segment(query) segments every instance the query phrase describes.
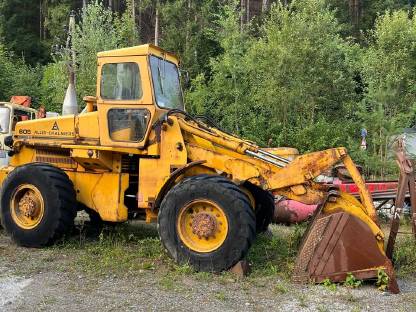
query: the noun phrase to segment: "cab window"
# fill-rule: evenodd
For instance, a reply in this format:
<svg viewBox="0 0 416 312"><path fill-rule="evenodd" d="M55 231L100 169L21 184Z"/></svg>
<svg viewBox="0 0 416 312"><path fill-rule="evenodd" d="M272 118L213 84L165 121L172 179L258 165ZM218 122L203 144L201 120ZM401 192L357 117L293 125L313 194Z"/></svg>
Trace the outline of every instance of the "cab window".
<svg viewBox="0 0 416 312"><path fill-rule="evenodd" d="M139 68L137 63L109 63L103 65L101 79L101 98L111 100L136 100L142 98L142 89Z"/></svg>
<svg viewBox="0 0 416 312"><path fill-rule="evenodd" d="M138 142L142 141L145 135L147 127L148 122L150 118L150 114L148 110L144 109L110 109L108 112L108 119L109 133L111 140L115 141L130 142Z"/></svg>
<svg viewBox="0 0 416 312"><path fill-rule="evenodd" d="M184 109L178 68L175 64L163 59L154 56L150 56L150 62L154 92L156 100L157 105L162 108L171 109Z"/></svg>

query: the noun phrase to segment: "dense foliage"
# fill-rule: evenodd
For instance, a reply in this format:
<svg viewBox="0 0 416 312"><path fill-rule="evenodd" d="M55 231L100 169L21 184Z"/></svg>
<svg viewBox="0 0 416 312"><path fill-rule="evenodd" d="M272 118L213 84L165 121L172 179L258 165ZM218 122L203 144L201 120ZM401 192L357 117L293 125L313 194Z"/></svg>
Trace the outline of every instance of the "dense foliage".
<svg viewBox="0 0 416 312"><path fill-rule="evenodd" d="M96 56L97 51L156 41L163 47L180 55L182 70L190 80L184 83L188 110L196 114L204 114L213 118L225 129L265 145L279 146L288 145L296 147L302 152L343 145L350 149L355 159L365 166L368 172L378 176L389 174L394 167L388 159L389 138L404 128L413 126L416 120L415 82L416 78L416 21L412 0L294 0L290 1L242 0L238 2L217 0L110 0L102 1L46 0L31 2L19 0L0 0L0 100L7 100L12 94L27 94L33 96L36 104L43 103L51 110L59 111L67 85L68 65L71 55L67 43L67 35L72 35L72 46L76 56L76 86L80 102L86 94L95 94ZM368 131L368 150L360 150L360 130L364 126ZM71 10L75 10L77 24L73 33L68 32L68 18Z"/></svg>

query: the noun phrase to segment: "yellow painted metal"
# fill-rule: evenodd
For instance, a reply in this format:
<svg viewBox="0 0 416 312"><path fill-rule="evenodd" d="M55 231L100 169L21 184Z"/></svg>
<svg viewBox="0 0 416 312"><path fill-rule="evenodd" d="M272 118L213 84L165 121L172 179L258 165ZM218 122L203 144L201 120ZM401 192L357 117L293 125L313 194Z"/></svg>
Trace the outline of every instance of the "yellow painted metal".
<svg viewBox="0 0 416 312"><path fill-rule="evenodd" d="M178 214L176 227L180 239L188 248L196 252L205 253L211 252L222 246L228 234L228 220L225 213L221 207L217 204L215 202L204 199L196 199L180 209Z"/></svg>
<svg viewBox="0 0 416 312"><path fill-rule="evenodd" d="M124 203L124 193L128 187L129 183L129 178L128 174L106 172L102 173L97 173L76 171L66 171L67 174L74 184L78 201L90 208L98 212L102 220L114 222L123 222L127 220L128 216L128 210Z"/></svg>
<svg viewBox="0 0 416 312"><path fill-rule="evenodd" d="M152 208L156 198L163 186L168 181L170 173L188 163L188 155L179 124L174 117L172 119L172 125L167 128L166 131L161 131L161 142L163 142L160 157L155 159L151 158L146 158L140 159L139 171L138 204L139 208Z"/></svg>
<svg viewBox="0 0 416 312"><path fill-rule="evenodd" d="M105 58L112 58L121 57L129 59L135 56L141 56L154 55L165 59L175 64L179 63L178 59L175 55L165 51L157 46L150 44L143 45L125 48L100 52L97 54L99 61L103 60Z"/></svg>
<svg viewBox="0 0 416 312"><path fill-rule="evenodd" d="M43 218L45 211L45 204L42 196L38 188L31 184L22 184L14 191L11 197L10 202L10 208L11 216L16 225L23 229L27 230L32 229L39 225Z"/></svg>
<svg viewBox="0 0 416 312"><path fill-rule="evenodd" d="M96 145L100 143L100 134L99 129L98 112L90 112L75 116L75 129L76 142L82 142L82 144L89 144Z"/></svg>
<svg viewBox="0 0 416 312"><path fill-rule="evenodd" d="M358 186L360 198L366 213L373 221L377 223L377 217L376 210L374 206L371 194L366 187L365 182L357 168L354 164L352 160L349 156L343 157L343 162L346 168L350 174L354 182Z"/></svg>
<svg viewBox="0 0 416 312"><path fill-rule="evenodd" d="M56 146L65 142L69 142L73 141L75 137L74 124L74 115L67 115L69 116L64 116L49 118L37 119L20 122L16 124L15 132L14 135L15 139L30 143L32 141L36 138L41 138L46 139L51 141L53 140Z"/></svg>

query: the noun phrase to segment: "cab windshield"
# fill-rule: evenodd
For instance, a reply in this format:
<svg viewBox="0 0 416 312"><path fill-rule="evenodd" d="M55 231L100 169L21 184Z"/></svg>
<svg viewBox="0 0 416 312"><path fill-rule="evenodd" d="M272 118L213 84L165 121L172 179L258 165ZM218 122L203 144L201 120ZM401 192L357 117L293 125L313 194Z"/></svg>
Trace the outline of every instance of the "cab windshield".
<svg viewBox="0 0 416 312"><path fill-rule="evenodd" d="M175 64L163 59L154 56L150 56L150 64L155 95L157 105L162 108L171 109L179 109L183 110L183 102L178 69Z"/></svg>

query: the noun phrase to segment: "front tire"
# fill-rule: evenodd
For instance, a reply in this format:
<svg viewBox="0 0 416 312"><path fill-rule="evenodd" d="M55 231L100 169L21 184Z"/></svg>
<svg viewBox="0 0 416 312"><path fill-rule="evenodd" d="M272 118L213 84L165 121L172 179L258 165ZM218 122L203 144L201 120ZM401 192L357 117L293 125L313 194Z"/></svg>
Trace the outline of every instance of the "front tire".
<svg viewBox="0 0 416 312"><path fill-rule="evenodd" d="M53 244L57 240L70 231L74 224L74 220L77 212L76 196L72 182L64 172L60 169L47 164L36 163L18 167L13 170L4 181L0 197L1 207L0 213L3 226L6 231L18 245L29 247L41 247Z"/></svg>
<svg viewBox="0 0 416 312"><path fill-rule="evenodd" d="M158 217L158 230L162 243L171 257L180 264L188 263L198 271L219 272L230 268L246 255L255 237L256 222L254 213L250 207L249 200L242 190L228 179L218 176L201 175L186 179L171 189L162 201Z"/></svg>

